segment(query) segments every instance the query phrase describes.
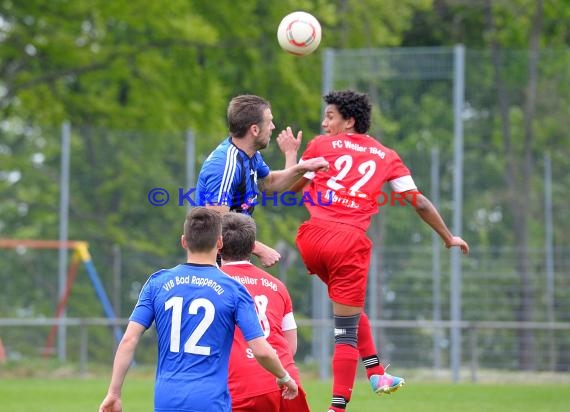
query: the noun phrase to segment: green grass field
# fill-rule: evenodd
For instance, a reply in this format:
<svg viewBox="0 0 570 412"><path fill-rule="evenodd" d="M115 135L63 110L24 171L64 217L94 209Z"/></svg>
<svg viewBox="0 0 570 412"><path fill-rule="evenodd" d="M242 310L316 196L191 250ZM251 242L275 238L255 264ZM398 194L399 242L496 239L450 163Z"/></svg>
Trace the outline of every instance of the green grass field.
<svg viewBox="0 0 570 412"><path fill-rule="evenodd" d="M393 395L379 397L373 394L365 381L359 381L354 390L354 397L346 412L370 412L374 411L399 412L419 411L424 412L503 412L507 411L520 412L565 412L569 410L570 400L570 386L566 384L557 384L549 385L543 382L532 385L510 384L497 385L481 384L454 384L446 383L430 384L410 381L399 391ZM9 378L0 380L0 412L80 412L97 411L100 402L105 394L108 382L106 378L65 379ZM123 393L123 410L133 412L152 411L152 377L128 376ZM329 403L330 383L313 380L305 380L304 385L307 392L312 412L325 412Z"/></svg>

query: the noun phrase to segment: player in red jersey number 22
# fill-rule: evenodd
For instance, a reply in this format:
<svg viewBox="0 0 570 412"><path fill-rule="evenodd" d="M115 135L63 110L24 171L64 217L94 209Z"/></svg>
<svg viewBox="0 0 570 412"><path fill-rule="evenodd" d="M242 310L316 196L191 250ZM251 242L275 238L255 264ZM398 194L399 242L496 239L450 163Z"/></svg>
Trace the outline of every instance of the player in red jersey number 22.
<svg viewBox="0 0 570 412"><path fill-rule="evenodd" d="M372 215L377 213L379 205L375 196L388 181L393 192L397 192L442 239L447 247L458 247L467 255L469 248L465 241L451 233L438 211L426 197L419 193L409 170L395 151L383 145L367 133L370 127L371 107L367 94L347 90L332 92L324 96L326 107L322 126L326 134L315 137L308 145L299 162L322 156L329 162L329 171L307 174L290 189L297 191L303 190L313 199L325 192L327 199L333 200L328 204L306 202L311 218L299 227L296 242L309 273L317 275L327 285L328 293L333 305L335 346L332 360L333 380L332 401L328 411L340 412L345 410L350 400L356 374L359 355L363 362L373 390L378 394L394 392L404 384L404 379L388 374L380 363L368 316L363 312L372 245L366 234ZM279 134L278 143L286 157L287 167L296 163L292 132L288 130Z"/></svg>

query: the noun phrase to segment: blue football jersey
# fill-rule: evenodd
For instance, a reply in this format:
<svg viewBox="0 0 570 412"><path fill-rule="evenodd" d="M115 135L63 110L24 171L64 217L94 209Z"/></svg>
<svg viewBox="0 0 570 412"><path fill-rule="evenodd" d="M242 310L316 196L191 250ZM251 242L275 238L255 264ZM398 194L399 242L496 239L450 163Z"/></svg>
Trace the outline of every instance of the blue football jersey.
<svg viewBox="0 0 570 412"><path fill-rule="evenodd" d="M228 364L236 323L242 331L247 341L263 336L253 301L245 287L213 266L187 263L159 271L151 275L143 287L130 319L148 328L155 322L158 339L158 360L156 374L154 400L155 412L231 411L231 401L228 388Z"/></svg>
<svg viewBox="0 0 570 412"><path fill-rule="evenodd" d="M271 171L259 151L250 158L247 154L235 146L228 137L208 156L201 169L198 178L195 203L202 206L215 204L229 206L232 211L251 215L257 202L258 190L257 180L266 178Z"/></svg>

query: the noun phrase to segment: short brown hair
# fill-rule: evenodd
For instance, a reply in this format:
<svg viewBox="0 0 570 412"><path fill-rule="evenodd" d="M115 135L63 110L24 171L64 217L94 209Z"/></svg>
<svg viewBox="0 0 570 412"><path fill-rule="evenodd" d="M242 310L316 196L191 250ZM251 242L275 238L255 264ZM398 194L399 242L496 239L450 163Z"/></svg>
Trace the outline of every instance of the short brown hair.
<svg viewBox="0 0 570 412"><path fill-rule="evenodd" d="M271 107L269 102L259 96L246 94L234 97L229 103L227 111L227 118L230 135L238 139L244 137L251 125L263 123L265 110Z"/></svg>
<svg viewBox="0 0 570 412"><path fill-rule="evenodd" d="M250 216L243 214L230 212L224 215L222 219L222 226L223 246L220 252L223 260L232 261L249 260L255 244L256 236L256 225L254 221Z"/></svg>
<svg viewBox="0 0 570 412"><path fill-rule="evenodd" d="M217 241L221 235L221 213L212 209L208 209L204 207L195 207L188 212L184 224L184 235L187 245L188 250L192 252L205 252L210 251L216 247Z"/></svg>

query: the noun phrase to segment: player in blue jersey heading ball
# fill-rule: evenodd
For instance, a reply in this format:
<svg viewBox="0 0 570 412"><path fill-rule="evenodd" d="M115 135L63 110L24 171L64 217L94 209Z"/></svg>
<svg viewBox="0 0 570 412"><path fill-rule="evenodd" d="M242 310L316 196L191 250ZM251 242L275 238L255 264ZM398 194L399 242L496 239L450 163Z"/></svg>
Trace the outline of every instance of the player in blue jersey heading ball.
<svg viewBox="0 0 570 412"><path fill-rule="evenodd" d="M298 393L297 384L284 369L272 347L267 343L260 325L253 300L244 286L219 270L216 265L216 256L222 245L221 214L214 210L199 207L191 210L186 217L181 244L187 251L187 262L169 269L163 269L151 275L143 287L115 356L111 381L108 392L99 409L100 412L122 412L121 394L123 383L141 336L154 322L157 331L158 357L154 393L154 412L194 412L210 410L224 412L231 412L231 402L228 386L228 363L236 324L240 328L254 356L261 365L275 376L284 398L289 399L295 398Z"/></svg>
<svg viewBox="0 0 570 412"><path fill-rule="evenodd" d="M227 116L229 135L212 151L203 164L198 177L196 192L196 204L218 210L223 213L235 212L252 215L261 190L270 198L276 192L286 191L306 173L328 169L328 163L322 158L307 159L301 164L295 164L283 170L271 170L264 160L260 152L268 146L272 133L275 128L270 102L256 95L240 95L233 98L228 105ZM272 266L279 261L280 255L277 251L257 240L253 252L259 259L263 266ZM281 145L282 151L288 144L296 156L303 133L298 132L296 139L289 127L279 134L287 137Z"/></svg>

